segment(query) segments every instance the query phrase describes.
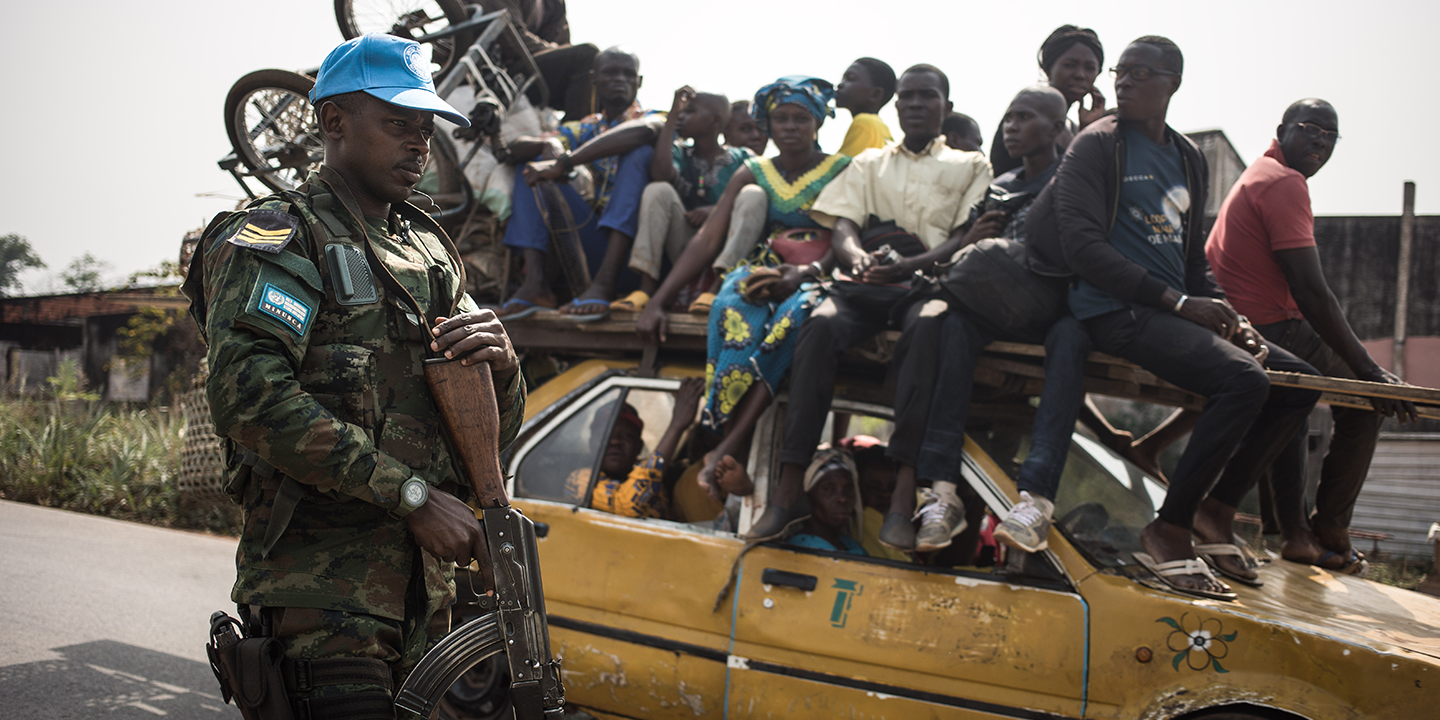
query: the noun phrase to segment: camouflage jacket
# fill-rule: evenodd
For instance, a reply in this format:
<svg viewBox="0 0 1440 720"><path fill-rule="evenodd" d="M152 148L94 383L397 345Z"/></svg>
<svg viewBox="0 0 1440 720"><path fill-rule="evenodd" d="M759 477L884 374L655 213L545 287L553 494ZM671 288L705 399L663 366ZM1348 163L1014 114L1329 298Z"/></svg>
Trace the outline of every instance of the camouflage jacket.
<svg viewBox="0 0 1440 720"><path fill-rule="evenodd" d="M456 473L422 367L435 317L476 309L441 230L416 207L399 205L387 220L364 218L341 176L324 167L295 193L269 197L212 225L203 241L203 273L192 272L186 286L193 303L204 302L195 314L208 344L208 396L217 434L229 440L231 471L242 472L238 448L250 449L278 470L272 479L255 474L244 490L245 523L237 555L238 578L231 596L237 603L344 610L403 620L410 581L420 562L431 608L445 607L453 597L453 571L417 547L405 522L388 513L398 505L400 485L414 475L468 500L473 494ZM261 549L283 473L300 482L304 492L290 521L267 557ZM514 440L523 417L525 389L519 372L505 387L497 387L502 449ZM351 246L335 256L351 263L348 281L342 279L333 254L335 244Z"/></svg>

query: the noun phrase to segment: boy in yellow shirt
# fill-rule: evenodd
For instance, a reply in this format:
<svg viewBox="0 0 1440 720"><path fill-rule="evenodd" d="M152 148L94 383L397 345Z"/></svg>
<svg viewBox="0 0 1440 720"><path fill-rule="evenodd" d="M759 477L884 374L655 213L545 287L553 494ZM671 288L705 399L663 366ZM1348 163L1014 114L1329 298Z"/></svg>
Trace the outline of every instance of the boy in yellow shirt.
<svg viewBox="0 0 1440 720"><path fill-rule="evenodd" d="M896 76L892 68L883 61L868 57L862 57L853 62L846 70L837 88L835 97L837 108L851 111L853 119L838 153L853 157L870 148L881 148L894 140L889 130L877 113L895 96Z"/></svg>

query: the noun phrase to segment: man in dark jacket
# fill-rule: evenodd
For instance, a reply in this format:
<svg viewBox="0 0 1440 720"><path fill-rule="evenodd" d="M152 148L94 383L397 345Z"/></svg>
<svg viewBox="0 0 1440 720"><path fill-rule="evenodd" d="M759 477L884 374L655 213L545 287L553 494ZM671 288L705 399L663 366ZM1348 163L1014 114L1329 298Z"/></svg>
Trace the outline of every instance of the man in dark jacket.
<svg viewBox="0 0 1440 720"><path fill-rule="evenodd" d="M1236 505L1255 483L1257 469L1267 467L1303 423L1318 397L1318 392L1271 387L1261 361L1276 369L1315 373L1308 365L1280 349L1267 350L1259 336L1227 303L1206 262L1200 219L1208 180L1206 162L1193 143L1164 123L1169 100L1180 85L1184 57L1169 39L1147 35L1128 45L1115 67L1117 115L1092 123L1070 145L1053 185L1037 201L1030 218L1031 249L1039 256L1036 270L1079 275L1070 295L1071 310L1087 327L1098 350L1126 358L1171 383L1208 398L1157 517L1141 534L1144 551L1134 556L1179 592L1229 599L1234 595L1197 560L1192 534L1218 570L1244 583L1259 584L1251 562L1230 545Z"/></svg>

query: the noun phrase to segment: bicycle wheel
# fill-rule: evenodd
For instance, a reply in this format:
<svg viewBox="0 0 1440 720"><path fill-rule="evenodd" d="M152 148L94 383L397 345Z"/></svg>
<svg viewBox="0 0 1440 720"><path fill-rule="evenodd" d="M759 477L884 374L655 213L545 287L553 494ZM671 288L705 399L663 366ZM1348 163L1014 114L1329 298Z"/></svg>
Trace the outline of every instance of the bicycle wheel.
<svg viewBox="0 0 1440 720"><path fill-rule="evenodd" d="M277 191L292 189L302 183L311 170L323 161L323 145L308 94L314 83L313 79L298 73L273 69L253 72L244 76L232 86L225 103L225 127L233 149L255 177L272 190Z"/></svg>
<svg viewBox="0 0 1440 720"><path fill-rule="evenodd" d="M370 33L386 33L412 40L441 30L469 19L469 15L462 0L334 0L337 23L346 40ZM436 81L450 70L473 41L475 34L466 32L422 45L422 54L431 64L431 71Z"/></svg>

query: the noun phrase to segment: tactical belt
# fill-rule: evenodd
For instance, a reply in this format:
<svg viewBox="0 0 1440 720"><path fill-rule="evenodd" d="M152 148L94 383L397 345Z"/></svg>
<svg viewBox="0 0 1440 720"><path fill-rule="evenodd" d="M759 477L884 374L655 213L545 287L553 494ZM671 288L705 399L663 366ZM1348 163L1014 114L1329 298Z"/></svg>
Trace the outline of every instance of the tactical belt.
<svg viewBox="0 0 1440 720"><path fill-rule="evenodd" d="M350 684L381 686L385 691L371 690L330 697L297 699L292 702L296 720L392 720L395 716L391 694L393 690L392 677L387 664L380 660L359 658L334 658L318 660L287 659L281 664L288 694L291 698L319 687Z"/></svg>
<svg viewBox="0 0 1440 720"><path fill-rule="evenodd" d="M304 494L304 487L293 478L287 475L283 475L272 509L271 516L262 544L262 558L266 558L288 526L296 507ZM252 450L246 449L242 459L242 465L251 467L252 475L265 479L271 479L278 469Z"/></svg>
<svg viewBox="0 0 1440 720"><path fill-rule="evenodd" d="M367 691L332 697L301 700L294 703L295 720L394 720L396 716L392 699L388 693L377 691Z"/></svg>

